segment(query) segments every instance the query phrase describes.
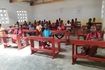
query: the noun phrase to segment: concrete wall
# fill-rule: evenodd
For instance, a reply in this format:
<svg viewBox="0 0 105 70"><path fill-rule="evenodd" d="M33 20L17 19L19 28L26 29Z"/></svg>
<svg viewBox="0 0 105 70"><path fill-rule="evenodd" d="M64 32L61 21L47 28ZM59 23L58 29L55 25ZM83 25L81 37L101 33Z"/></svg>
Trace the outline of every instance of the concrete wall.
<svg viewBox="0 0 105 70"><path fill-rule="evenodd" d="M33 7L34 11L34 16L37 20L38 19L44 20L42 19L54 20L60 17L65 20L69 19L76 18L76 17L82 21L82 24L85 24L88 20L88 18L92 17L90 18L96 17L97 21L101 21L101 14L102 0L64 0L64 1L52 3L44 4L36 5Z"/></svg>
<svg viewBox="0 0 105 70"><path fill-rule="evenodd" d="M54 21L56 19L60 17L61 18L65 20L75 18L77 18L82 21L82 24L85 24L88 20L88 18L96 17L97 21L101 21L101 14L102 0L65 0L58 2L43 4L33 6L29 6L29 4L27 3L22 2L16 3L9 3L9 0L0 0L0 8L6 8L8 11L10 24L8 25L12 24L16 23L17 19L17 16L16 11L19 10L26 10L28 13L28 17L29 21L34 21L34 19L38 19L37 20L41 19L41 20L45 19ZM6 26L7 26L7 25L3 25Z"/></svg>

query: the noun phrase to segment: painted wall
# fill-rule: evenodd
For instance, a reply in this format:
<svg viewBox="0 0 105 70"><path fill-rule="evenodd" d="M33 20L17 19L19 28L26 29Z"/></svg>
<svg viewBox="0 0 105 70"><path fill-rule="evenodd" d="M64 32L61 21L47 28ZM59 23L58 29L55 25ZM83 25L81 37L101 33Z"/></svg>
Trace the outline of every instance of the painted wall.
<svg viewBox="0 0 105 70"><path fill-rule="evenodd" d="M43 19L54 20L60 17L65 20L74 18L78 17L77 18L82 21L82 24L85 24L88 20L88 18L92 17L90 18L96 17L97 21L101 21L101 14L102 0L64 0L64 1L52 3L44 4L36 5L32 8L34 8L34 18L43 20Z"/></svg>
<svg viewBox="0 0 105 70"><path fill-rule="evenodd" d="M9 20L10 23L8 24L2 25L6 27L6 26L16 23L17 19L17 15L16 11L21 10L26 10L28 14L28 18L31 22L32 21L32 17L33 13L32 15L33 10L32 12L32 7L30 6L26 3L9 3L9 0L0 0L0 8L4 8L8 10Z"/></svg>

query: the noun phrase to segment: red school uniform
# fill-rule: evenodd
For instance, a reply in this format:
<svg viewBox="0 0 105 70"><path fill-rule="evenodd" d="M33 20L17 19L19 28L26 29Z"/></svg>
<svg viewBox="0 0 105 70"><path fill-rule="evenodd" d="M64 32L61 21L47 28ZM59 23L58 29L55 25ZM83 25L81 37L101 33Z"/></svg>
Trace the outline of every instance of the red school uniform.
<svg viewBox="0 0 105 70"><path fill-rule="evenodd" d="M16 42L17 38L17 35L21 35L22 33L21 29L15 29L13 33L13 34L17 34L12 37L13 38L13 42Z"/></svg>
<svg viewBox="0 0 105 70"><path fill-rule="evenodd" d="M85 54L92 56L94 56L97 52L97 46L92 46L94 47L83 47L84 51L85 49ZM99 32L93 32L95 33L92 32L88 34L87 33L86 40L99 40L101 36Z"/></svg>
<svg viewBox="0 0 105 70"><path fill-rule="evenodd" d="M91 33L87 34L86 39L87 40L93 40L100 39L101 36L99 32L93 32L95 33Z"/></svg>

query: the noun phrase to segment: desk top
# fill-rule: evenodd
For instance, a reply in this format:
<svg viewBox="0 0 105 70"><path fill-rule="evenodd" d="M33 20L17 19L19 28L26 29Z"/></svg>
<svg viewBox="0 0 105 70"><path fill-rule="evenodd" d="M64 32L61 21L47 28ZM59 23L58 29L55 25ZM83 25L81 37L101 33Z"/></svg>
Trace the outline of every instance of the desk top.
<svg viewBox="0 0 105 70"><path fill-rule="evenodd" d="M59 39L55 39L52 37L47 37L49 38L38 36L30 36L26 38L30 39L28 40L40 41L55 41L60 42L60 40Z"/></svg>
<svg viewBox="0 0 105 70"><path fill-rule="evenodd" d="M38 30L29 30L26 29L22 30L22 32L36 32Z"/></svg>
<svg viewBox="0 0 105 70"><path fill-rule="evenodd" d="M103 48L105 48L105 41L99 41L87 40L71 40L70 43L74 45L86 45L95 46L99 46Z"/></svg>

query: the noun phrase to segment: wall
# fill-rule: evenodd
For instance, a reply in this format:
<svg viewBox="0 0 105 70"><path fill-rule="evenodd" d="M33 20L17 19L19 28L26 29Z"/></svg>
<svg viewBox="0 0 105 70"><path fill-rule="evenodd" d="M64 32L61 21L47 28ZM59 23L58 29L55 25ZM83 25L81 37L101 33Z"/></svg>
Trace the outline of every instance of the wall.
<svg viewBox="0 0 105 70"><path fill-rule="evenodd" d="M103 22L103 29L105 29L105 0L103 0L103 10L102 8L103 11L102 12L104 13L100 14L104 16L102 17L103 19L102 18Z"/></svg>
<svg viewBox="0 0 105 70"><path fill-rule="evenodd" d="M28 18L31 22L32 20L32 16L33 14L32 7L27 4L29 3L9 3L9 0L0 0L0 8L6 8L8 10L9 20L10 23L8 24L2 25L6 27L6 26L11 25L15 23L16 23L17 19L17 15L16 11L21 10L26 10L28 13Z"/></svg>
<svg viewBox="0 0 105 70"><path fill-rule="evenodd" d="M82 21L82 24L85 24L88 20L88 18L92 17L96 17L97 21L101 21L101 10L102 0L64 0L64 1L52 3L46 4L35 5L33 8L34 8L34 18L43 20L43 19L54 20L60 17L65 20L74 18L78 17L77 18Z"/></svg>
<svg viewBox="0 0 105 70"><path fill-rule="evenodd" d="M78 19L82 21L82 24L85 24L88 20L88 18L92 17L96 17L97 19L97 21L101 21L101 14L102 0L66 0L58 2L50 3L46 4L42 4L33 6L29 6L29 4L27 3L22 2L20 3L9 3L9 0L0 0L0 8L6 8L8 11L10 23L9 26L10 25L16 23L17 20L17 16L16 11L19 10L26 10L28 13L28 17L29 21L34 21L34 19L38 19L37 20L41 19L41 20L45 19L54 21L56 19L60 17L65 20L70 19L77 17ZM8 26L8 25L4 25L4 26Z"/></svg>

